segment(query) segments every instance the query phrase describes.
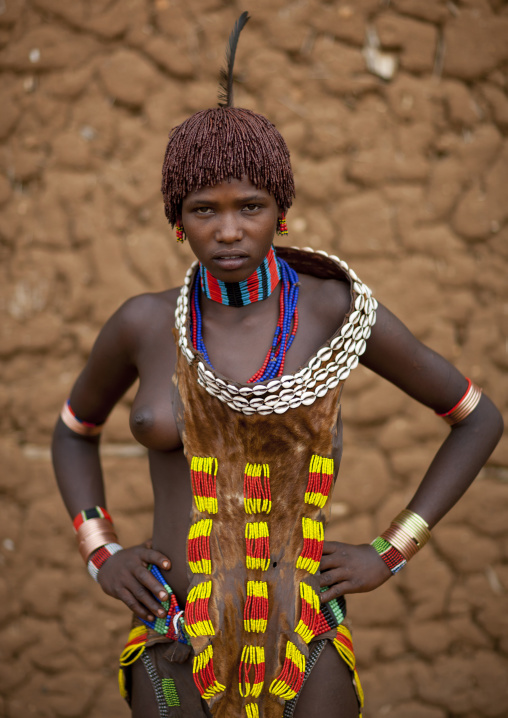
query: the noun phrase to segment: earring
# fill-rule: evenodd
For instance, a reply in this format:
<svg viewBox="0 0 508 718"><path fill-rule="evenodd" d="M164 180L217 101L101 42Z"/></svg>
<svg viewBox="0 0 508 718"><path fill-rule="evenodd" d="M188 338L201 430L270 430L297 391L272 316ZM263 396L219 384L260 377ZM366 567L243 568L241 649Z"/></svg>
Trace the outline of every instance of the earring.
<svg viewBox="0 0 508 718"><path fill-rule="evenodd" d="M182 243L186 240L185 232L184 228L182 224L177 223L175 228L176 230L176 238L178 242Z"/></svg>
<svg viewBox="0 0 508 718"><path fill-rule="evenodd" d="M279 235L287 235L288 233L288 229L285 214L284 212L278 219L278 224L276 232Z"/></svg>

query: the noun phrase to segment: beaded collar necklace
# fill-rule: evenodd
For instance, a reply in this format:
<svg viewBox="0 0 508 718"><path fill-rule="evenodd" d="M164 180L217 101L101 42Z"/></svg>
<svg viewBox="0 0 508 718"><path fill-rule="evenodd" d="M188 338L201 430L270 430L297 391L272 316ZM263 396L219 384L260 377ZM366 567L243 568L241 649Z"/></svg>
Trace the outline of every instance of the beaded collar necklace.
<svg viewBox="0 0 508 718"><path fill-rule="evenodd" d="M240 282L225 282L217 279L200 263L199 270L201 290L205 296L212 300L230 306L239 307L268 298L278 284L281 278L279 264L272 245L269 251L262 263L250 277Z"/></svg>
<svg viewBox="0 0 508 718"><path fill-rule="evenodd" d="M194 281L198 263L194 262L187 271L175 311L175 327L178 333L179 349L188 364L195 367L198 384L231 409L247 416L256 415L282 414L291 409L312 404L345 381L358 364L361 355L365 352L368 339L376 319L377 303L370 290L348 266L346 262L321 250L315 252L308 247L303 249L289 248L281 250L297 260L302 271L314 274L309 268L309 264L316 266L327 276L349 281L351 288L351 300L350 309L341 325L330 339L294 374L281 376L265 382L244 384L230 380L213 372L196 352L196 346L193 338L191 320Z"/></svg>
<svg viewBox="0 0 508 718"><path fill-rule="evenodd" d="M280 296L279 317L273 340L261 368L249 379L247 383L264 381L282 375L286 354L292 343L298 327L298 316L297 303L299 291L299 282L297 273L283 260L276 257L272 247L261 266L246 281L239 283L224 283L216 279L200 264L191 294L190 318L192 343L195 349L203 355L209 365L213 369L202 335L202 318L199 300L200 288L210 299L235 306L242 306L268 297L279 282L279 277L282 284ZM239 305L228 301L221 301L225 297L243 301ZM208 287L210 295L203 287Z"/></svg>

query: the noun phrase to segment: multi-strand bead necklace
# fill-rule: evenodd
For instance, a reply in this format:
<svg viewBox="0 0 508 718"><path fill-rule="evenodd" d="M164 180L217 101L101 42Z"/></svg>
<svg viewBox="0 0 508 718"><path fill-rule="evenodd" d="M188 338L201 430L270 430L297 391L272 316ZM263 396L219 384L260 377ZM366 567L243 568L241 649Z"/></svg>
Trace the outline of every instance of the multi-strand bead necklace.
<svg viewBox="0 0 508 718"><path fill-rule="evenodd" d="M272 247L260 267L247 279L238 283L226 283L213 277L203 265L199 265L191 295L191 335L194 348L204 356L208 364L213 368L202 335L202 316L199 301L200 290L209 298L224 304L240 307L267 298L281 281L279 317L272 344L260 369L246 383L262 382L282 375L286 355L294 339L298 326L298 315L297 304L299 292L299 282L298 275L284 260L277 258Z"/></svg>

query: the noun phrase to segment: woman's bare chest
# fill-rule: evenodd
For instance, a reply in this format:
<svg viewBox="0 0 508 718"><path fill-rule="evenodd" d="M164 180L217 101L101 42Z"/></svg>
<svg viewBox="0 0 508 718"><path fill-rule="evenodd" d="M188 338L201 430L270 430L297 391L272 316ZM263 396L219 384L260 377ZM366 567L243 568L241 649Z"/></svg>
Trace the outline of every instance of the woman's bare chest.
<svg viewBox="0 0 508 718"><path fill-rule="evenodd" d="M135 439L148 448L163 451L170 451L179 447L181 443L173 413L173 401L175 388L173 381L176 359L176 346L172 331L173 323L172 315L158 330L145 337L137 355L138 388L130 411L130 428Z"/></svg>
<svg viewBox="0 0 508 718"><path fill-rule="evenodd" d="M173 334L174 318L169 316L153 332L146 336L137 356L137 367L139 379L138 389L131 409L130 424L133 435L142 444L151 449L169 451L181 447L181 442L173 410L176 388L173 380L176 364L176 346ZM204 322L204 340L213 366L217 372L234 381L245 383L261 366L273 341L278 317L278 309L275 305L271 314L267 312L265 321L240 321L231 327L214 320ZM316 311L316 302L309 291L303 291L298 304L299 322L295 338L285 358L283 374L291 374L306 363L310 357L333 333L342 321L350 297L344 295L343 307L339 307L337 312ZM241 308L232 308L236 312L242 312Z"/></svg>

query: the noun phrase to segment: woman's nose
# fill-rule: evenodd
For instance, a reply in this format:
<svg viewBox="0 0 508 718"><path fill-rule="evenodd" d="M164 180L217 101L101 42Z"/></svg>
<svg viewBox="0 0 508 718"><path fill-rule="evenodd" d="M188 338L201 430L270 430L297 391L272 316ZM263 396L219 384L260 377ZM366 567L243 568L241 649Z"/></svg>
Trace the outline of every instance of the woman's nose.
<svg viewBox="0 0 508 718"><path fill-rule="evenodd" d="M240 220L236 214L237 213L225 213L220 218L219 226L217 232L217 240L228 243L241 240L243 236L243 232Z"/></svg>

